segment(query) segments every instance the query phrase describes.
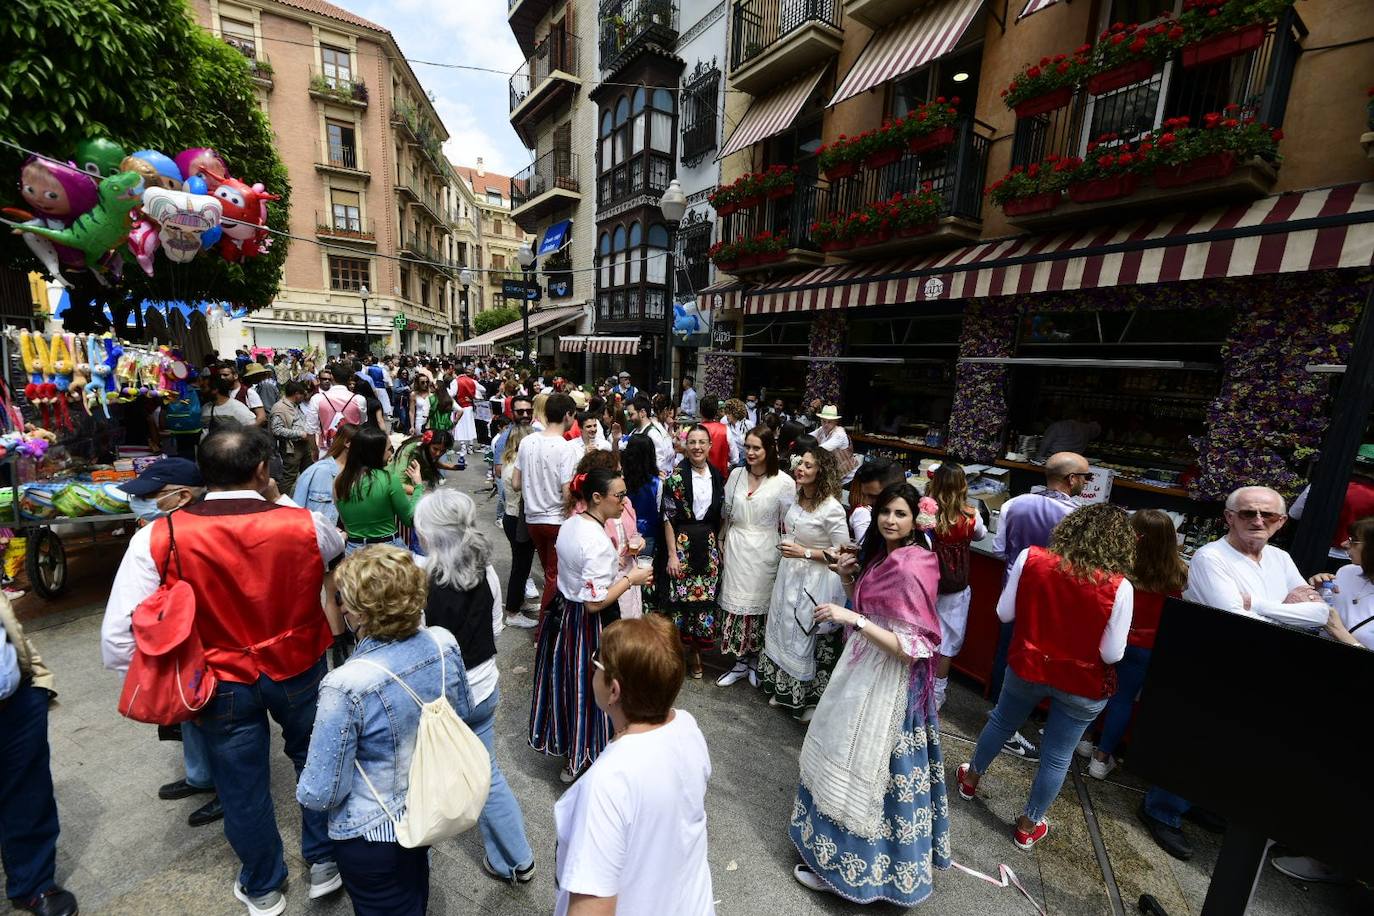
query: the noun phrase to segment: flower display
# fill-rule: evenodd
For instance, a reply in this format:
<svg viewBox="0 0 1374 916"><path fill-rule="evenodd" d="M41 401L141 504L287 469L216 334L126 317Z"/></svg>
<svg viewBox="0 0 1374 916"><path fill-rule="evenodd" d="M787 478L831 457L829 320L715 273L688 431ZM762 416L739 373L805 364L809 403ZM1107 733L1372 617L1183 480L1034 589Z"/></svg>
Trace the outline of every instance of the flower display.
<svg viewBox="0 0 1374 916"><path fill-rule="evenodd" d="M1151 166L1177 166L1217 153L1231 153L1242 160L1259 156L1274 161L1278 160L1277 146L1283 135L1282 131L1257 122L1252 114L1246 113L1239 105L1230 104L1223 111L1205 114L1201 127L1190 126L1190 119L1185 116L1165 120L1157 133L1142 138L1140 148Z"/></svg>
<svg viewBox="0 0 1374 916"><path fill-rule="evenodd" d="M1019 103L1045 95L1062 88L1076 86L1092 69L1092 45L1084 44L1075 50L1072 55L1060 54L1050 57L1042 57L1038 63L1027 64L1000 94L1008 107L1015 108Z"/></svg>
<svg viewBox="0 0 1374 916"><path fill-rule="evenodd" d="M1158 22L1145 25L1114 23L1101 33L1092 53L1092 68L1094 72L1105 72L1137 60L1158 62L1169 58L1185 40L1186 31L1178 22L1171 19L1165 19Z"/></svg>
<svg viewBox="0 0 1374 916"><path fill-rule="evenodd" d="M1085 158L1067 157L1060 161L1063 165L1062 172L1067 184L1109 178L1124 174L1132 174L1142 172L1148 167L1149 148L1142 152L1139 147L1121 141L1117 133L1106 133L1087 145Z"/></svg>
<svg viewBox="0 0 1374 916"><path fill-rule="evenodd" d="M795 192L798 171L798 167L776 164L770 167L766 172L759 175L759 185L763 193L770 198L778 198L788 196Z"/></svg>
<svg viewBox="0 0 1374 916"><path fill-rule="evenodd" d="M957 367L955 393L946 445L950 455L968 462L990 463L1000 457L1003 431L1008 415L1005 387L1007 372L1006 366L960 362ZM1017 298L1001 297L994 299L971 299L965 311L960 343L960 357L1000 357L1012 355L1018 317Z"/></svg>
<svg viewBox="0 0 1374 916"><path fill-rule="evenodd" d="M1295 0L1185 0L1178 22L1185 31L1187 41L1196 41L1210 36L1256 24L1268 23L1276 19L1288 8L1294 5Z"/></svg>
<svg viewBox="0 0 1374 916"><path fill-rule="evenodd" d="M958 117L957 106L961 103L958 97L947 98L941 95L934 100L925 102L910 110L907 115L893 123L893 128L902 139L907 141L927 135L945 127L953 126Z"/></svg>
<svg viewBox="0 0 1374 916"><path fill-rule="evenodd" d="M1059 192L1068 184L1070 174L1081 162L1074 157L1063 157L1051 153L1043 163L1032 163L1027 166L1015 166L1005 175L988 186L986 193L995 205L1003 206L1010 201Z"/></svg>
<svg viewBox="0 0 1374 916"><path fill-rule="evenodd" d="M846 316L840 311L821 312L812 323L808 355L815 357L838 357L843 355L847 326ZM807 404L819 398L823 404L834 404L843 409L841 368L837 363L828 361L811 361L808 366L803 402Z"/></svg>
<svg viewBox="0 0 1374 916"><path fill-rule="evenodd" d="M708 353L705 357L702 392L703 396L727 399L735 395L738 358L727 355Z"/></svg>

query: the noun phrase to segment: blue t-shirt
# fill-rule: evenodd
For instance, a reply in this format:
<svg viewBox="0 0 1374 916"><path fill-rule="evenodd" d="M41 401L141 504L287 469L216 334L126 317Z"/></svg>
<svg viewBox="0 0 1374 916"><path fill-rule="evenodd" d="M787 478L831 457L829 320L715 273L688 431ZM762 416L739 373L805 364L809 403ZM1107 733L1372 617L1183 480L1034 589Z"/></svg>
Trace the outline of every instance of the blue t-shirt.
<svg viewBox="0 0 1374 916"><path fill-rule="evenodd" d="M661 480L656 477L630 495L630 499L636 513L638 533L646 539L657 537L662 526L660 492Z"/></svg>
<svg viewBox="0 0 1374 916"><path fill-rule="evenodd" d="M384 376L382 368L378 365L373 364L365 368L374 388L384 388Z"/></svg>
<svg viewBox="0 0 1374 916"><path fill-rule="evenodd" d="M18 688L23 675L19 665L16 648L9 642L7 630L0 625L0 701L12 696Z"/></svg>

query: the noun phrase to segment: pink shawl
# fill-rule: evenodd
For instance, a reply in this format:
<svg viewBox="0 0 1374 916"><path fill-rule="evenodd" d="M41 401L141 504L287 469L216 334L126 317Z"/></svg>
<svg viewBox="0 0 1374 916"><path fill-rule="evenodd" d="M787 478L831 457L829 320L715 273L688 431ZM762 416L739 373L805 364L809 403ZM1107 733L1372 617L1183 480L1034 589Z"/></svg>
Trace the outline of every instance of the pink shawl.
<svg viewBox="0 0 1374 916"><path fill-rule="evenodd" d="M854 592L854 609L863 615L884 617L913 627L933 646L939 646L940 630L935 604L939 578L939 562L936 553L921 546L913 545L896 549L867 569L859 579Z"/></svg>

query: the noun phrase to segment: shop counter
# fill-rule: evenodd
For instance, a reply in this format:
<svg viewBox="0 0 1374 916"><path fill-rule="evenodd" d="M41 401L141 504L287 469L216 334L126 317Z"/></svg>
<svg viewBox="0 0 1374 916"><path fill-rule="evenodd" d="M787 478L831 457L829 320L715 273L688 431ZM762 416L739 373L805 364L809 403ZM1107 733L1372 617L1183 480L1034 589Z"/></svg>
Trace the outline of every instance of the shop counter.
<svg viewBox="0 0 1374 916"><path fill-rule="evenodd" d="M996 615L996 605L1001 592L1005 563L993 550L994 535L989 535L971 546L970 571L971 600L964 643L959 654L951 663L954 669L976 681L985 688L990 679L1001 624Z"/></svg>

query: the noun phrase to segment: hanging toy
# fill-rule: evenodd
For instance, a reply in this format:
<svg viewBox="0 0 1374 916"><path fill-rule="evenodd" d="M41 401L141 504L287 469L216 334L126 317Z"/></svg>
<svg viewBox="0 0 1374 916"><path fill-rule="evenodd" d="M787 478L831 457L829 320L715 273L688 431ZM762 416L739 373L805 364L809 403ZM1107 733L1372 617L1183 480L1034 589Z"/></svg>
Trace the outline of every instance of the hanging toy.
<svg viewBox="0 0 1374 916"><path fill-rule="evenodd" d="M121 162L126 158L125 151L109 139L96 137L83 140L76 145L73 157L75 165L98 180L122 172Z"/></svg>
<svg viewBox="0 0 1374 916"><path fill-rule="evenodd" d="M85 256L84 266L94 272L105 283L105 272L117 273L116 263L122 264L122 259L116 256L112 262L107 256L116 248L124 245L127 241L131 226L131 212L141 201L143 184L141 176L133 172L122 172L102 180L98 188L99 202L93 210L79 217L69 228L55 229L27 224L16 227L17 232L36 235L55 243L80 250Z"/></svg>
<svg viewBox="0 0 1374 916"><path fill-rule="evenodd" d="M71 346L71 335L63 334L56 334L52 339L50 352L54 381L58 392L65 393L69 386L72 373L75 367Z"/></svg>
<svg viewBox="0 0 1374 916"><path fill-rule="evenodd" d="M42 419L45 426L52 425L48 411L49 405L49 387L55 395L55 387L48 380L51 362L51 356L46 338L38 331L24 332L20 331L21 357L30 379L24 390L25 397Z"/></svg>
<svg viewBox="0 0 1374 916"><path fill-rule="evenodd" d="M106 355L99 336L92 334L87 336L87 351L91 374L90 379L85 388L88 405L99 404L108 420L110 416L107 399L108 385L112 370L105 363Z"/></svg>
<svg viewBox="0 0 1374 916"><path fill-rule="evenodd" d="M225 259L232 262L248 257L256 256L267 251L271 240L264 227L267 221L267 201L280 200L280 196L268 193L262 184L249 185L235 178L227 178L214 190L214 196L220 201L223 211L223 237L220 243L220 252Z"/></svg>
<svg viewBox="0 0 1374 916"><path fill-rule="evenodd" d="M64 230L98 205L98 195L95 179L75 166L38 156L30 156L23 163L19 185L21 195L29 211L7 209L7 214L27 221L24 226L54 230ZM79 269L83 262L82 252L33 233L24 233L25 242L55 282L65 287L71 285L61 273L62 268Z"/></svg>

